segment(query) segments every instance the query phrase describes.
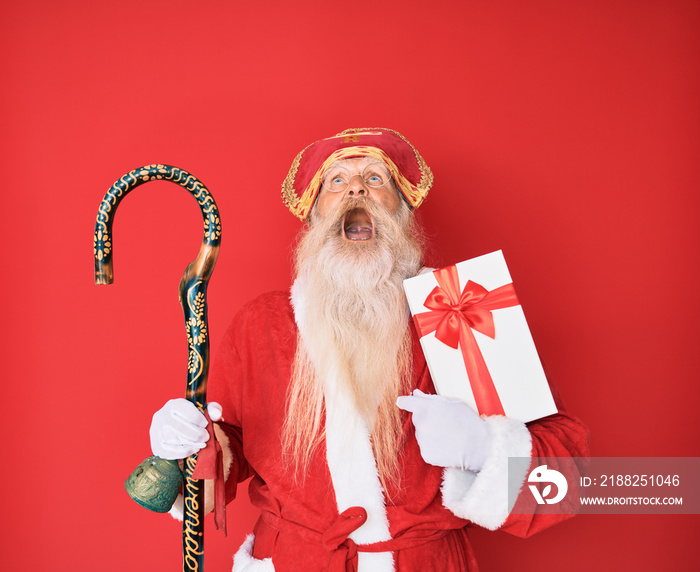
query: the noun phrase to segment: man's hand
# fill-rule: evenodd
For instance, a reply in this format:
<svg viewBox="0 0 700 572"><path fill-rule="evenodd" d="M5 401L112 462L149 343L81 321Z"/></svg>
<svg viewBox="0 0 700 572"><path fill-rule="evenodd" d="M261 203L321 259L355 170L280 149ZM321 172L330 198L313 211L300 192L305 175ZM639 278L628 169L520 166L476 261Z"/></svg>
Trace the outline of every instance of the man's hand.
<svg viewBox="0 0 700 572"><path fill-rule="evenodd" d="M183 459L197 452L205 446L209 436L206 429L208 422L206 418L192 402L183 398L169 400L161 409L154 414L150 430L151 447L154 454L164 459ZM222 408L218 403L213 402L208 404L207 410L212 420L217 422L221 417Z"/></svg>
<svg viewBox="0 0 700 572"><path fill-rule="evenodd" d="M477 472L482 468L489 451L491 440L488 424L464 402L458 399L426 394L416 388L411 396L402 396L397 399L397 406L402 409L411 412L417 441L423 458L429 464L444 467L456 467Z"/></svg>

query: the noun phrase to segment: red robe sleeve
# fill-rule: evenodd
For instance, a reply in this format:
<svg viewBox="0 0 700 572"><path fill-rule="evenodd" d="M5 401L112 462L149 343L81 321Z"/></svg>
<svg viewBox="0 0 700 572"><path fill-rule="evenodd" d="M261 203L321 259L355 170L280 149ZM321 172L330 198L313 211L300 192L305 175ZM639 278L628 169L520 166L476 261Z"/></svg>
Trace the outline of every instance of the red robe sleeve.
<svg viewBox="0 0 700 572"><path fill-rule="evenodd" d="M493 440L492 449L480 473L451 468L445 469L442 491L444 505L455 514L485 528L492 530L499 529L521 537L526 537L552 525L570 518L575 512L568 503L552 510L553 505L548 505L543 509L538 507L526 485L525 480L530 470L553 459L563 459L570 476L575 463L567 462L573 458L587 459L589 455L589 431L580 420L566 412L556 389L550 382L558 413L527 424L501 416L486 418L490 426ZM512 468L509 476L508 457L529 458L529 463L521 463L515 476ZM568 479L570 495L577 495L578 479ZM509 498L509 486L520 493L512 496L517 499L513 508Z"/></svg>
<svg viewBox="0 0 700 572"><path fill-rule="evenodd" d="M217 429L216 434L223 448L226 501L226 505L236 498L238 484L254 474L244 454L243 437L238 404L240 403L240 387L243 376L238 352L233 340L233 333L230 327L223 340L210 373L208 396L210 401L221 403L223 415L222 421L217 422Z"/></svg>

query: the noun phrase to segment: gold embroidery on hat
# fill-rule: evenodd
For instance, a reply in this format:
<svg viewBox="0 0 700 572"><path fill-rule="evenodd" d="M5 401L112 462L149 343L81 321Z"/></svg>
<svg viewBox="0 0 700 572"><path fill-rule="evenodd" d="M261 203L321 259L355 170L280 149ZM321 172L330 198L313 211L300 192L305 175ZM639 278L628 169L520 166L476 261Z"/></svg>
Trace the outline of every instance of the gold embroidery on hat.
<svg viewBox="0 0 700 572"><path fill-rule="evenodd" d="M357 134L377 130L390 132L401 138L405 143L409 145L414 152L421 176L419 183L415 187L415 191L411 184L406 180L407 190L401 189L404 195L411 205L416 209L424 201L433 183L434 177L431 171L415 147L400 133L394 130L385 128L350 128L338 134L340 136L352 133Z"/></svg>
<svg viewBox="0 0 700 572"><path fill-rule="evenodd" d="M290 170L282 185L282 194L283 202L290 210L293 214L302 220L304 220L309 213L303 214L304 208L300 210L299 199L293 185L303 154L308 147L307 145L295 158L290 168Z"/></svg>
<svg viewBox="0 0 700 572"><path fill-rule="evenodd" d="M341 149L331 154L312 178L300 198L294 186L295 178L304 152L316 142L306 147L295 157L289 172L282 185L282 194L283 202L295 216L302 220L306 219L313 205L320 186L320 176L332 162L346 157L359 155L375 157L388 165L396 183L402 193L412 207L417 208L426 197L433 183L433 176L432 172L414 146L398 132L390 129L380 128L351 128L327 139L344 137L344 142L359 142L359 135L381 135L382 131L390 132L401 138L413 151L421 174L421 178L418 184L414 186L401 174L397 167L385 153L378 148L366 146L357 146Z"/></svg>
<svg viewBox="0 0 700 572"><path fill-rule="evenodd" d="M309 209L310 210L316 197L321 185L321 179L326 170L335 162L343 159L360 156L374 158L386 164L394 180L400 191L412 206L418 206L414 203L417 194L410 182L400 171L397 166L383 150L372 146L353 146L339 149L332 153L322 164L313 176L305 189L304 196L310 202Z"/></svg>
<svg viewBox="0 0 700 572"><path fill-rule="evenodd" d="M380 136L382 133L382 131L360 130L355 129L352 137L364 135L373 136ZM346 137L345 133L351 130L347 130L341 133L325 139L323 140L328 140L342 137ZM353 139L350 141L356 142L359 140L357 139Z"/></svg>

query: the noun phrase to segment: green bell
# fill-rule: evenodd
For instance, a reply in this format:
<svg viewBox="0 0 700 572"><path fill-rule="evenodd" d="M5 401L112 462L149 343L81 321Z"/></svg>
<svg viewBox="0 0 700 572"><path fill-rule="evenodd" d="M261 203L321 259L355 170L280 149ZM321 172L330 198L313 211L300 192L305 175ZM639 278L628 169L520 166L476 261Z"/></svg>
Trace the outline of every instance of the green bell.
<svg viewBox="0 0 700 572"><path fill-rule="evenodd" d="M130 497L140 505L155 512L162 513L168 512L173 505L181 489L183 482L183 477L177 461L163 459L156 456L151 456L144 460L131 474L125 481L125 488Z"/></svg>

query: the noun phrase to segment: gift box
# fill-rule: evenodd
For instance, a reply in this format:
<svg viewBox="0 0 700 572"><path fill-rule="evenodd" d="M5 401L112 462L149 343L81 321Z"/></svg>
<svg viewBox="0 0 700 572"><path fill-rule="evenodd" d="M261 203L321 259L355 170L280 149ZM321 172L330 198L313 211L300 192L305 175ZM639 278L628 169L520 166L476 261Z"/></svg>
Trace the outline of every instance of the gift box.
<svg viewBox="0 0 700 572"><path fill-rule="evenodd" d="M462 399L482 415L502 415L526 422L556 413L557 409L522 309L518 301L504 257L501 250L405 280L404 287L430 372L438 394Z"/></svg>

